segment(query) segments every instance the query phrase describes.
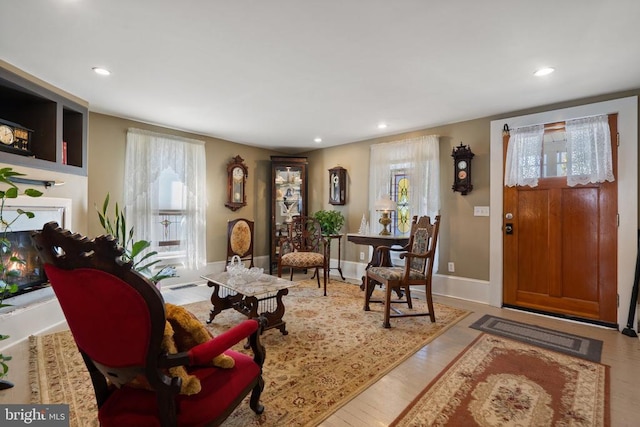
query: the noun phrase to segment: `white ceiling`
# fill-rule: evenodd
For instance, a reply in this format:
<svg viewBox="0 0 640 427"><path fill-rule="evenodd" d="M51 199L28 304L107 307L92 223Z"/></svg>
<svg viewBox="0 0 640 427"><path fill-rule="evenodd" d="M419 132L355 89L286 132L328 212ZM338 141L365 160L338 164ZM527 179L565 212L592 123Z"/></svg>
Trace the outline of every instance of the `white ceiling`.
<svg viewBox="0 0 640 427"><path fill-rule="evenodd" d="M89 110L256 146L262 146L294 153L502 113L557 102L640 87L640 0L324 0L182 0L1 0L0 59L89 102ZM533 71L542 66L555 66L557 72L542 78L533 77ZM100 77L90 70L97 65L112 70L110 77ZM388 122L388 129L377 129L378 122ZM314 137L322 137L323 143L313 143Z"/></svg>

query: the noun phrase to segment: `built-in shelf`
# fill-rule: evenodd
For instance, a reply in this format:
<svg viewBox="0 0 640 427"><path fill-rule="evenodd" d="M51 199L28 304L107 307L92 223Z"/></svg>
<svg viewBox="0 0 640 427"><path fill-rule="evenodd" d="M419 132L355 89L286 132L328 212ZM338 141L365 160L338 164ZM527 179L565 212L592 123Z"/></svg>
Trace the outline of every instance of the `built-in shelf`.
<svg viewBox="0 0 640 427"><path fill-rule="evenodd" d="M50 170L87 176L87 142L88 108L7 70L0 67L0 119L18 124L25 128L33 131L31 138L31 151L34 156L28 156L0 151L0 162L40 169Z"/></svg>

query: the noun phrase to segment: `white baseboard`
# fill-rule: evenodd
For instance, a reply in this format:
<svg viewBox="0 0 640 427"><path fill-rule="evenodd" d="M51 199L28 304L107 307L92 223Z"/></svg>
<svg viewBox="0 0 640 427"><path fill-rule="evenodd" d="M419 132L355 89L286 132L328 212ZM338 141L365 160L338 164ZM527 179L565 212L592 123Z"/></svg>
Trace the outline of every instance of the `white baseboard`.
<svg viewBox="0 0 640 427"><path fill-rule="evenodd" d="M32 335L42 334L51 329L65 322L65 318L57 299L54 295L50 299L28 305L0 315L1 333L10 337L0 342L0 352L16 344L28 339Z"/></svg>

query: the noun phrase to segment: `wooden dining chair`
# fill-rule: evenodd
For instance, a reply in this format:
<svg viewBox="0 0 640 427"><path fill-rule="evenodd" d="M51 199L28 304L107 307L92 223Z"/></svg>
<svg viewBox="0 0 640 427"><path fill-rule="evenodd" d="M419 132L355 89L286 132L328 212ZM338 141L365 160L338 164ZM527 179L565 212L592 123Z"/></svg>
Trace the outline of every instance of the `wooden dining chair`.
<svg viewBox="0 0 640 427"><path fill-rule="evenodd" d="M364 311L370 311L370 302L380 302L385 303L383 327L390 328L390 318L420 316L429 316L431 321L435 322L432 294L432 281L433 265L441 217L437 215L433 224L429 216L413 217L409 243L399 257L405 261L405 266L379 267L371 267L366 271L365 282L365 296ZM410 286L424 286L428 312L402 312L391 304L406 304L409 309L413 309ZM376 284L382 284L385 289L385 300L372 300L371 297ZM375 249L384 252L390 252L393 248L386 246L380 246ZM392 300L392 290L397 292L398 298ZM380 254L380 256L388 256L388 254ZM392 309L395 314L390 314Z"/></svg>
<svg viewBox="0 0 640 427"><path fill-rule="evenodd" d="M295 216L289 226L288 235L281 240L279 246L278 268L277 271L278 277L282 277L282 268L290 268L290 280L293 280L293 273L294 269L314 269L319 288L320 286L319 269L323 269L324 297L327 295L328 267L329 258L327 241L323 236L321 227L319 222L312 217L302 216Z"/></svg>

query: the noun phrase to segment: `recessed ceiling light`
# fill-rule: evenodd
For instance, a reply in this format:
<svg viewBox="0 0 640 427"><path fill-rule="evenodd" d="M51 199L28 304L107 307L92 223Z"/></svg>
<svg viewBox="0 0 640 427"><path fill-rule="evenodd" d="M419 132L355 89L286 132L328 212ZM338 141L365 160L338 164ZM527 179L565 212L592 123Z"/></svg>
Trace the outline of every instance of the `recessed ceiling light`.
<svg viewBox="0 0 640 427"><path fill-rule="evenodd" d="M315 139L314 137L314 142L319 143L323 142L322 141L322 138L318 137L316 137Z"/></svg>
<svg viewBox="0 0 640 427"><path fill-rule="evenodd" d="M100 67L93 67L92 70L97 74L105 76L110 75L111 73L110 71L104 68Z"/></svg>
<svg viewBox="0 0 640 427"><path fill-rule="evenodd" d="M387 128L388 125L385 123L379 123L377 127L379 128L377 129L383 129Z"/></svg>
<svg viewBox="0 0 640 427"><path fill-rule="evenodd" d="M544 76L552 73L556 70L555 69L551 67L546 67L539 69L533 73L535 74L533 75L540 77L540 76Z"/></svg>

